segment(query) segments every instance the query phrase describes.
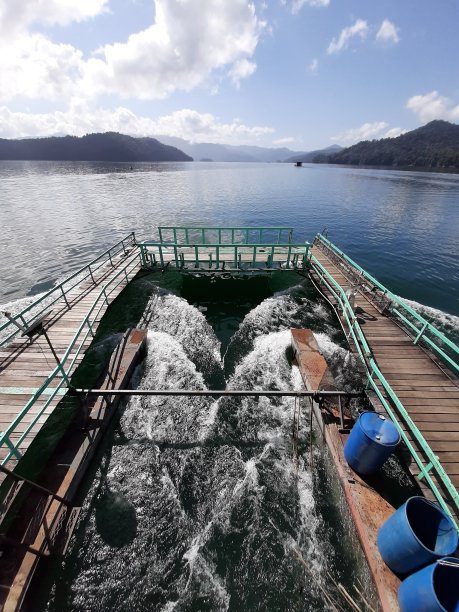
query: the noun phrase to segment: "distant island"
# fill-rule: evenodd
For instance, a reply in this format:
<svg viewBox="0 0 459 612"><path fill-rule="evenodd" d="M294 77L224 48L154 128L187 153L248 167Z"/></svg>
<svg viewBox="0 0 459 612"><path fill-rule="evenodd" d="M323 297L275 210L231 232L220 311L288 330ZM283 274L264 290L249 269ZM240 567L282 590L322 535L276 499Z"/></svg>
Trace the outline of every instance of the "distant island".
<svg viewBox="0 0 459 612"><path fill-rule="evenodd" d="M0 160L20 160L75 161L138 162L176 161L194 161L191 157L175 147L163 144L156 139L147 137L137 138L113 132L86 135L82 137L70 136L12 140L6 139L0 139Z"/></svg>
<svg viewBox="0 0 459 612"><path fill-rule="evenodd" d="M314 157L314 163L323 163L359 166L379 166L399 168L411 168L459 171L459 125L441 120L434 120L424 126L396 137L370 141L363 141L336 153L328 154L322 153Z"/></svg>

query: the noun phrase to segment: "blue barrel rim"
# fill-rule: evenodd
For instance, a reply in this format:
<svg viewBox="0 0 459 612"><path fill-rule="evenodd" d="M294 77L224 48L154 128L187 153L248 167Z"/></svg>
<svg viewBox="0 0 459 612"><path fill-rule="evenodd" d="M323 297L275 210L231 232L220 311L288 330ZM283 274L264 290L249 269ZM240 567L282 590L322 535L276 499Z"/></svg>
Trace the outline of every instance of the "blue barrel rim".
<svg viewBox="0 0 459 612"><path fill-rule="evenodd" d="M398 589L399 593L406 579L412 577L419 572L422 572L431 566L432 570L430 573L430 582L431 594L439 608L443 612L449 612L447 610L439 599L434 583L435 579L435 574L440 566L442 561L454 562L454 564L459 566L459 558L455 557L448 556L444 556L439 558L431 564L412 573L403 580Z"/></svg>
<svg viewBox="0 0 459 612"><path fill-rule="evenodd" d="M358 424L360 429L366 438L372 442L372 443L377 444L384 447L391 448L395 448L401 442L401 437L400 433L395 426L390 418L386 417L386 415L375 411L367 410L359 414L359 418L357 419L356 424ZM360 422L360 418L366 414L382 416L386 420L393 425L397 433L398 437L397 441L393 443L386 443L379 440L375 440L370 436L368 434L365 430Z"/></svg>
<svg viewBox="0 0 459 612"><path fill-rule="evenodd" d="M434 585L435 579L435 573L438 571L442 561L454 562L454 564L459 566L459 559L455 557L448 556L438 559L434 564L435 566L431 574L431 585L432 593L435 598L436 602L441 610L445 612L449 612L444 606L439 599Z"/></svg>
<svg viewBox="0 0 459 612"><path fill-rule="evenodd" d="M438 553L426 547L413 530L407 514L408 504L414 500L421 501L429 505L438 511L448 522L451 526L451 529L455 532L456 536L456 545L455 549L456 551L459 541L459 537L456 529L449 515L445 512L441 506L429 500L422 496L411 496L404 504L404 512L407 524L409 528L411 533L421 547L426 551L437 557L437 561L442 558L449 557L451 556L451 554L447 555L444 553Z"/></svg>

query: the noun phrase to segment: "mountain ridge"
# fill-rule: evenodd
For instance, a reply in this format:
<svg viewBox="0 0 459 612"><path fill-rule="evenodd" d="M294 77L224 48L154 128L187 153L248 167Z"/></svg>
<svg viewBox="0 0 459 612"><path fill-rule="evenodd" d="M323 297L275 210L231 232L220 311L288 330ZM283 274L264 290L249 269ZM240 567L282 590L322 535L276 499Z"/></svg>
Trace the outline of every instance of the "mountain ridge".
<svg viewBox="0 0 459 612"><path fill-rule="evenodd" d="M425 125L395 137L369 141L362 141L335 154L315 156L314 162L358 166L371 166L424 168L459 171L459 125L442 120L433 120Z"/></svg>
<svg viewBox="0 0 459 612"><path fill-rule="evenodd" d="M192 161L191 157L175 147L164 144L153 138L146 137L136 138L115 132L88 134L82 137L72 136L55 136L43 138L11 139L0 139L0 160L67 161L122 161L129 162L152 161Z"/></svg>

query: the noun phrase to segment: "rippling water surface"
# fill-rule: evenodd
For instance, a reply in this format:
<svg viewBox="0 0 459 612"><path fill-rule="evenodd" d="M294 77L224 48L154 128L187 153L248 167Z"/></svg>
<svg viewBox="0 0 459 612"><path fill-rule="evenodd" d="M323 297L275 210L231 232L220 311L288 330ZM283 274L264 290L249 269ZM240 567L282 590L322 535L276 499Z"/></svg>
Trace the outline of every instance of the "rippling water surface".
<svg viewBox="0 0 459 612"><path fill-rule="evenodd" d="M294 398L213 398L137 397L126 403L81 491L82 513L67 555L42 566L29 609L53 612L90 611L298 611L330 609L330 596L338 609L349 610L335 585L340 582L357 598L356 586L374 606L375 600L344 500L318 439L310 436L307 405L303 406L297 456L292 451L292 422L296 407ZM4 230L0 248L1 301L16 310L31 295L42 291L134 229L139 239L155 237L155 225L278 225L294 227L296 240L309 240L326 225L330 239L454 338L459 331L457 240L459 233L459 176L310 166L298 169L286 164L137 164L131 171L129 165L0 162L1 197L0 214ZM171 272L138 278L114 304L101 327L86 370L99 365L126 327L146 322L148 329L148 352L133 382L141 388L240 389L300 389L301 377L291 358L290 328L310 327L341 389L360 389L363 381L329 308L306 280L291 272L277 272L269 277L234 279L190 278ZM396 458L384 468L391 493L403 500L412 492Z"/></svg>
<svg viewBox="0 0 459 612"><path fill-rule="evenodd" d="M290 164L186 163L135 164L132 171L129 164L25 162L0 162L0 218L3 231L0 247L0 300L13 299L49 286L49 281L78 268L83 261L98 253L133 229L140 239L154 237L154 227L160 224L235 225L285 225L294 227L296 239L312 239L315 233L328 225L330 239L397 293L426 305L459 315L459 267L457 261L457 245L459 233L459 176L447 174L354 169L310 165L297 169Z"/></svg>

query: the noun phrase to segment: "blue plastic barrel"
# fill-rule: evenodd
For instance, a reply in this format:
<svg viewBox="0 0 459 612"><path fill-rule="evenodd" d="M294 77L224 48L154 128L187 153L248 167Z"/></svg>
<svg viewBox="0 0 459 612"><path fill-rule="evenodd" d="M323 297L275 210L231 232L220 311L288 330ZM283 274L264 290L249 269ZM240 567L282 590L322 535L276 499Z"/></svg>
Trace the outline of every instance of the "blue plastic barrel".
<svg viewBox="0 0 459 612"><path fill-rule="evenodd" d="M398 599L401 612L459 612L459 559L452 557L446 557L414 573L403 581L398 592Z"/></svg>
<svg viewBox="0 0 459 612"><path fill-rule="evenodd" d="M455 527L449 516L436 504L421 497L411 497L382 525L378 533L378 549L385 563L395 572L401 574L407 574L417 570L435 561L441 557L453 555L458 545L458 535Z"/></svg>
<svg viewBox="0 0 459 612"><path fill-rule="evenodd" d="M346 460L353 470L361 474L371 474L377 472L394 450L400 440L400 436L394 425L384 415L374 412L363 412L354 425L344 447L344 453Z"/></svg>

